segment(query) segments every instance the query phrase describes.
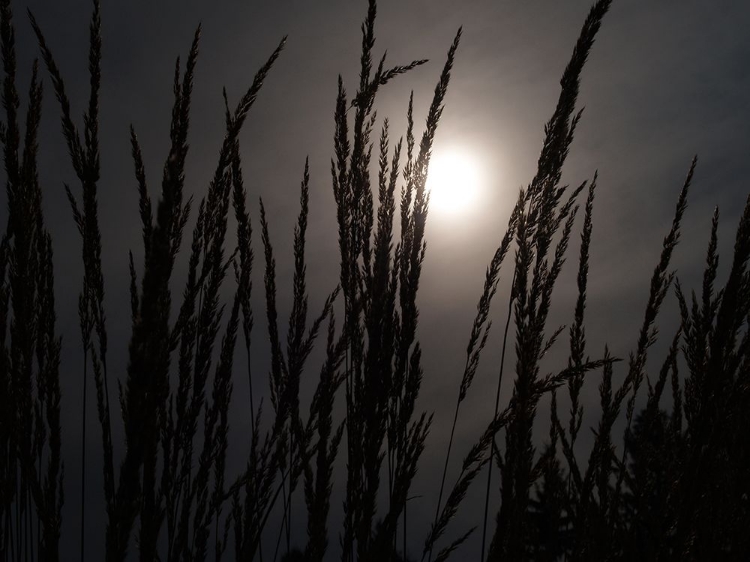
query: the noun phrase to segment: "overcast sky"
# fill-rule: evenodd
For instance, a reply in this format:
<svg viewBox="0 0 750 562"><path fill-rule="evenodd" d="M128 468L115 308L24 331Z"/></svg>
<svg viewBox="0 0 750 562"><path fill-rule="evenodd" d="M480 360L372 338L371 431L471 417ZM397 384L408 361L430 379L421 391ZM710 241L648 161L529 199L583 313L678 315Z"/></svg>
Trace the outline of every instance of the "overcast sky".
<svg viewBox="0 0 750 562"><path fill-rule="evenodd" d="M276 1L242 0L210 1L103 2L102 178L99 185L112 371L123 377L129 330L127 250L140 254L140 230L127 127L132 123L140 137L152 189L157 186L167 151L174 59L186 55L197 23L203 22L201 53L196 73L186 189L200 198L207 188L224 132L222 86L235 102L283 35L289 35L288 43L262 90L241 137L245 175L255 222L258 195L266 202L279 265L280 293L291 295L291 238L304 159L309 155L311 171L309 282L314 310L338 281L337 238L329 169L337 75L354 91L358 80L361 23L367 10L365 0ZM680 247L674 262L688 287L693 286L705 252L713 206L721 208L720 248L727 252L748 191L750 172L750 40L750 2L619 0L606 18L583 76L580 105L586 107L563 178L575 185L599 172L586 323L591 355L597 355L607 341L615 356L625 357L634 345L647 296L648 283L692 155L700 155ZM420 128L450 42L461 24L464 32L435 144L435 153L456 149L471 155L480 173L480 202L460 217L435 214L427 227L428 248L419 300L421 339L426 358L422 408L436 411L435 423L413 492L414 513L433 513L450 414L464 362L464 352L485 269L503 232L518 190L533 178L545 123L555 107L561 76L591 1L431 0L381 1L376 26L376 55L387 49L391 64L429 57L430 62L385 87L377 105L379 116L389 116L393 138L403 134L409 91L415 90L415 121ZM74 527L78 511L80 356L76 299L82 274L79 239L62 188L64 182L77 186L60 131L59 110L44 71L46 93L41 140L41 168L47 218L54 242L60 329L64 336L63 402L66 481L66 515L62 549L76 548ZM35 14L61 67L76 114L82 113L88 90L86 59L90 2L81 0L32 0L26 4ZM459 429L458 461L492 416L500 332L497 328L469 397ZM558 290L550 327L571 321L578 234ZM25 91L31 62L38 54L21 1L15 3L21 90ZM481 521L478 486L453 533ZM99 497L93 497L90 538L103 541L104 515ZM510 272L506 269L493 316L497 327L503 323ZM424 540L429 517L415 517L412 551ZM240 406L231 418L241 440L247 420ZM267 359L261 344L254 360L261 384ZM99 436L91 427L92 466L99 462ZM547 403L540 407L539 436L546 435ZM92 469L90 495L100 491L99 470ZM263 310L258 299L256 331L263 337ZM594 401L583 425L595 423L599 414ZM330 525L336 533L340 515L336 499ZM235 382L235 399L246 396L242 380ZM662 323L665 338L671 339L674 321ZM556 358L565 360L567 342L561 341ZM584 391L593 401L598 378ZM468 544L465 556L473 557L478 545ZM675 311L672 295L666 311ZM235 460L247 451L233 450Z"/></svg>

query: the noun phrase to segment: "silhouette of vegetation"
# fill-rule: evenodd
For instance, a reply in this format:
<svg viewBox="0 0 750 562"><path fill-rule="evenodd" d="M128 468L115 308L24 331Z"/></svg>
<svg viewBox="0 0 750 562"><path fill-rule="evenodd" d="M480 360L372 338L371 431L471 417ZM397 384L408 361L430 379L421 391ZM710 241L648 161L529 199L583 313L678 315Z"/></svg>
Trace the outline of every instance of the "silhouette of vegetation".
<svg viewBox="0 0 750 562"><path fill-rule="evenodd" d="M81 338L83 443L91 422L85 418L88 378L93 375L101 443L103 491L90 490L86 472L90 451L82 451L81 498L67 499L80 507L80 519L63 521L63 450L73 430L60 417L61 392L52 241L45 224L37 163L43 90L38 65L34 64L25 117L20 115L14 23L10 0L0 0L0 43L4 73L0 135L6 176L8 219L0 251L0 560L70 560L59 548L60 535L79 527L80 558L88 559L86 524L94 516L106 519L105 560L270 560L320 562L335 557L337 541L342 562L409 560L406 537L413 534L408 502L433 417L418 407L425 350L419 343L419 295L430 201L426 183L434 138L444 107L462 33L460 28L449 48L420 135L415 124L413 96L408 101L406 134L395 141L387 120L376 130L376 97L388 84L426 61L389 66L374 53L377 4L370 0L363 25L360 77L351 94L339 76L331 173L340 261L338 283L313 311L306 278L310 167L301 165L300 208L294 231L291 309L284 336L270 214L249 204L242 170L241 129L284 47L282 38L233 108L225 92L225 131L207 193L198 202L184 196L194 73L199 60L200 26L196 31L185 65L175 64L169 148L158 193L147 178L140 141L132 127L130 139L143 239L143 263L130 256L131 332L124 380L111 379L98 198L101 153L99 123L102 56L101 6L94 0L89 40L90 91L81 127L76 125L60 69L37 21L28 14L61 114L63 137L81 190L65 187L80 239L84 274L78 301ZM599 0L591 7L562 78L559 100L547 125L535 177L519 194L503 237L489 264L469 338L433 520L419 559L440 562L452 557L476 529L450 530L473 482L487 469L481 553L459 555L490 560L737 560L750 551L750 329L750 197L737 228L729 275L718 279L718 209L713 218L700 293L685 293L672 265L697 160L691 164L651 279L642 325L627 361L587 350L585 320L590 244L594 234L597 175L571 189L560 180L579 120L578 94L584 66L612 0ZM513 282L502 339L495 414L475 443L454 443L456 425L490 335L490 313L502 270L510 252ZM542 359L566 332L547 325L554 289L567 257L581 205L584 213L578 263L577 296L569 336L569 359L554 372L542 372ZM270 407L257 399L258 374L250 371L255 313L251 307L256 251L260 247L270 350ZM238 400L249 405L250 454L237 474L228 463L230 406ZM657 373L649 367L662 304L673 291L680 306L680 326ZM600 415L588 459L576 448L584 414L582 388L598 380ZM300 384L316 345L324 355L310 407L300 403ZM538 452L532 438L541 398L551 396L549 442ZM329 527L335 478L345 483L342 529ZM188 267L185 279L174 279L175 262L189 234ZM249 361L245 376L233 368L238 336ZM103 495L106 512L94 515L84 510L91 494ZM505 372L512 372L512 397L501 408L500 389ZM567 389L571 407L569 419L561 420L556 397ZM449 474L450 458L460 446L465 448L459 475ZM235 377L248 376L250 396L234 396ZM292 529L307 529L305 547L292 549ZM124 436L112 431L112 415L120 411ZM612 432L624 408L622 445ZM504 363L509 342L516 356L512 368ZM488 511L490 496L501 499L495 516ZM259 214L260 244L252 220ZM305 496L301 514L294 495Z"/></svg>

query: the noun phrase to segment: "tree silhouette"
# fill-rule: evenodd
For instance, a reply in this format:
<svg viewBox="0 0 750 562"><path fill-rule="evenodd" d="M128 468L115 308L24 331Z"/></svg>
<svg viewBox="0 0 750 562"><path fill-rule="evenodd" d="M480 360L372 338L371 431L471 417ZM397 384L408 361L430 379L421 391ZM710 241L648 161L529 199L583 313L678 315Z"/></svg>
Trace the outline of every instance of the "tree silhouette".
<svg viewBox="0 0 750 562"><path fill-rule="evenodd" d="M626 433L625 442L628 453L626 481L627 487L623 496L623 520L628 534L625 546L626 558L655 559L658 553L670 536L670 518L668 510L668 495L673 483L673 472L671 468L675 451L675 445L669 430L670 416L664 411L659 409L651 411L644 409L635 418L632 431Z"/></svg>
<svg viewBox="0 0 750 562"><path fill-rule="evenodd" d="M571 543L569 532L566 528L569 521L566 505L567 501L567 486L566 477L563 473L560 462L556 455L556 449L555 445L548 444L543 454L549 459L540 481L535 487L534 497L529 499L529 520L530 524L529 557L532 561L549 562L557 560L564 555Z"/></svg>

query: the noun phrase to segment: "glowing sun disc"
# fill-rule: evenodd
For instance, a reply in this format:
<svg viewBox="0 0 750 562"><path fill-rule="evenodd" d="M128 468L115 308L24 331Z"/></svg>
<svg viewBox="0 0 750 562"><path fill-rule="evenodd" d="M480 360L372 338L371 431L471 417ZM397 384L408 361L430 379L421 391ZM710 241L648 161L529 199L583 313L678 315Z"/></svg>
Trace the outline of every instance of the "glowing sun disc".
<svg viewBox="0 0 750 562"><path fill-rule="evenodd" d="M435 211L443 215L452 215L463 214L475 207L477 203L479 192L479 171L475 161L467 154L457 151L433 154L429 166L426 186L430 199L430 211Z"/></svg>

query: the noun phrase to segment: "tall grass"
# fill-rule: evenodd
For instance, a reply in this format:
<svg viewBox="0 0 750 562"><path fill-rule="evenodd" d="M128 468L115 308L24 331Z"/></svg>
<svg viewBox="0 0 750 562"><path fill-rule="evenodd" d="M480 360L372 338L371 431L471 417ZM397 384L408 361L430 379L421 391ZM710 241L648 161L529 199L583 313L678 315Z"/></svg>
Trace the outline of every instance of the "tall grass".
<svg viewBox="0 0 750 562"><path fill-rule="evenodd" d="M430 197L426 184L432 149L459 53L461 28L451 43L420 133L415 125L414 94L409 98L405 135L395 140L388 120L376 119L376 100L382 89L426 60L391 66L375 55L376 2L370 0L362 29L359 81L351 95L340 75L335 103L331 177L339 251L338 283L313 313L307 284L310 181L317 171L304 164L293 236L291 297L281 297L273 235L276 224L260 199L256 208L245 186L240 138L243 125L285 45L281 39L233 109L225 91L225 131L211 181L197 205L185 193L194 75L199 61L200 27L196 30L184 67L176 60L168 150L157 195L150 188L139 137L131 126L130 140L143 242L143 263L129 256L131 320L126 376L117 382L123 436L113 431L98 190L101 169L99 114L103 62L101 6L94 0L89 39L89 95L80 136L63 77L40 25L28 14L60 108L63 136L81 191L65 186L74 222L79 230L84 273L78 303L81 336L83 444L90 424L85 417L89 371L93 375L102 448L103 492L87 488L89 451L82 449L80 519L63 521L63 436L71 433L60 416L60 341L56 327L52 242L45 225L37 162L43 88L35 62L22 132L12 9L8 0L0 2L0 40L4 70L2 139L9 220L0 247L0 558L7 560L56 560L73 556L59 551L60 535L79 527L81 560L89 558L87 498L101 493L106 507L105 560L276 560L280 555L319 562L339 555L342 561L406 560L415 522L408 503L434 417L419 404L426 352L419 343L419 298ZM718 210L714 212L700 296L685 292L672 266L697 161L691 163L651 281L642 324L627 362L612 356L607 348L592 359L586 343L586 306L598 176L571 189L560 180L581 114L576 105L584 66L612 0L599 0L592 6L563 75L557 106L548 122L535 176L519 196L487 271L468 340L432 522L420 559L443 561L454 555L489 560L689 560L736 559L750 550L746 530L750 520L748 497L750 373L750 198L737 228L730 272L722 287L718 278ZM554 292L574 236L580 205L584 205L567 364L545 373L543 360L566 330L548 325ZM485 349L496 344L501 348L494 414L474 443L456 443L456 431ZM269 365L270 406L259 400L259 380L250 367L254 340L253 285L258 244L251 216L259 214ZM476 529L450 530L470 488L486 469L480 553L464 545ZM680 326L656 375L649 370L658 316L673 289L679 305ZM576 448L584 417L583 391L599 371L600 416L589 457L584 459ZM238 401L248 405L248 456L239 471L228 460L230 407ZM502 273L512 279L504 330L496 343L489 328ZM541 399L551 397L549 442L539 452L532 438ZM249 395L236 398L234 361L238 336L245 349ZM299 396L317 344L323 358L309 406ZM175 264L180 252L188 251L186 278L174 279ZM561 420L556 398L567 388L570 419ZM332 529L328 517L342 499L343 527ZM500 406L501 389L510 372L513 384L508 404ZM304 549L293 551L294 529L307 529ZM451 456L464 449L458 476L450 474ZM623 440L612 433L625 408ZM292 303L287 323L279 318L280 303ZM661 405L665 392L671 392L671 412ZM492 526L491 498L501 500ZM333 494L335 480L343 482L343 498ZM189 249L183 250L183 236L192 227ZM512 272L502 271L512 253ZM516 361L505 354L510 343Z"/></svg>

